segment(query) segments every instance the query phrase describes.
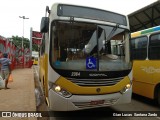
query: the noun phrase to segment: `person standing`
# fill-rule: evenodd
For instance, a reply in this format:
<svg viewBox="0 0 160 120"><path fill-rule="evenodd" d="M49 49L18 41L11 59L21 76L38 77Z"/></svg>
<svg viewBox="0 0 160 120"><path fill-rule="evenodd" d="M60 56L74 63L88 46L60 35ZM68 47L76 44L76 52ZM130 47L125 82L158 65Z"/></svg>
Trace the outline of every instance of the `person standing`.
<svg viewBox="0 0 160 120"><path fill-rule="evenodd" d="M5 81L5 89L10 89L7 87L8 83L9 75L11 74L11 70L10 65L11 65L11 61L8 57L8 54L7 53L3 53L3 57L1 59L0 57L1 71L2 77Z"/></svg>

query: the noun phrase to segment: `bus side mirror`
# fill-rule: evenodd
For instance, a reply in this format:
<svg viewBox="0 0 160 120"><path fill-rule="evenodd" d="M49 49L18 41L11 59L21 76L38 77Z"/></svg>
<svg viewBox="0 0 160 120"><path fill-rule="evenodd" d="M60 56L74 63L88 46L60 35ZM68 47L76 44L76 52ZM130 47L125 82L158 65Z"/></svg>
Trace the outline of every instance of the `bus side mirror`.
<svg viewBox="0 0 160 120"><path fill-rule="evenodd" d="M40 32L44 33L48 32L49 28L49 18L47 17L42 17L41 21Z"/></svg>

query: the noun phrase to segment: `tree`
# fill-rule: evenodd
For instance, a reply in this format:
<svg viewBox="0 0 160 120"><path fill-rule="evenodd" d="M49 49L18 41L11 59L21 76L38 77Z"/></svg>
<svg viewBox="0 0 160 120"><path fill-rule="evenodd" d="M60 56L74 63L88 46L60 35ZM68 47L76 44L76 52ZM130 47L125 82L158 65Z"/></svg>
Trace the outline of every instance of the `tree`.
<svg viewBox="0 0 160 120"><path fill-rule="evenodd" d="M13 42L18 48L22 48L22 37L16 36L12 36ZM24 50L26 48L30 48L30 42L28 38L23 38L23 44ZM33 44L32 47L32 51L38 51L38 45Z"/></svg>
<svg viewBox="0 0 160 120"><path fill-rule="evenodd" d="M12 36L13 42L17 47L21 48L22 46L22 37L14 36ZM29 48L30 44L30 42L28 38L23 38L23 45L24 49L27 48Z"/></svg>
<svg viewBox="0 0 160 120"><path fill-rule="evenodd" d="M37 44L32 44L32 51L39 51L39 49Z"/></svg>

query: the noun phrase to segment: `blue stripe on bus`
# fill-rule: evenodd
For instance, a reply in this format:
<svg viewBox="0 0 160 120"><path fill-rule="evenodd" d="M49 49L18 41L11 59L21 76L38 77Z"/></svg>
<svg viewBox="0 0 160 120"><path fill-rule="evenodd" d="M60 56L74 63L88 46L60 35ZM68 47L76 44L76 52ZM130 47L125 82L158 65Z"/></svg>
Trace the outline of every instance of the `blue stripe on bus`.
<svg viewBox="0 0 160 120"><path fill-rule="evenodd" d="M154 31L159 31L160 30L160 26L154 28L153 27Z"/></svg>

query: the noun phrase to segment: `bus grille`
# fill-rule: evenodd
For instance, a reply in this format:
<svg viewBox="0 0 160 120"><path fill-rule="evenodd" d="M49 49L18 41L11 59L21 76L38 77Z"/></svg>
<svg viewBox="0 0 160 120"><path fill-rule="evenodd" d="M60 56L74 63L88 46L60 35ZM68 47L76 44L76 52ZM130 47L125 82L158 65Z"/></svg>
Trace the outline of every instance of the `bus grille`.
<svg viewBox="0 0 160 120"><path fill-rule="evenodd" d="M67 78L67 79L76 84L80 86L111 86L116 84L122 80L124 78L122 77L118 78L114 78L108 79L81 79Z"/></svg>

